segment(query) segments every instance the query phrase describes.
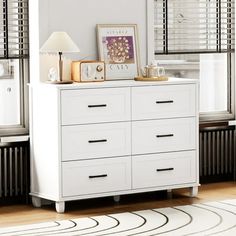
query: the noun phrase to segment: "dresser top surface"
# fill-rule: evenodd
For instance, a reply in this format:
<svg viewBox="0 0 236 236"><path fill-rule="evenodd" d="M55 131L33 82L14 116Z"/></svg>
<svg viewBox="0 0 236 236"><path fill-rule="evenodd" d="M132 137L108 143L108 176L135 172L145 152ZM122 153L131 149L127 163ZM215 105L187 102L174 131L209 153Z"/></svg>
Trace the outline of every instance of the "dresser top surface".
<svg viewBox="0 0 236 236"><path fill-rule="evenodd" d="M102 88L106 88L125 87L129 87L150 86L166 85L177 84L194 84L200 82L196 79L180 78L175 78L171 77L166 81L145 81L125 80L118 80L99 82L87 82L79 83L75 82L71 84L60 84L40 83L30 84L30 86L34 87L41 86L45 86L54 88L59 89L77 89Z"/></svg>

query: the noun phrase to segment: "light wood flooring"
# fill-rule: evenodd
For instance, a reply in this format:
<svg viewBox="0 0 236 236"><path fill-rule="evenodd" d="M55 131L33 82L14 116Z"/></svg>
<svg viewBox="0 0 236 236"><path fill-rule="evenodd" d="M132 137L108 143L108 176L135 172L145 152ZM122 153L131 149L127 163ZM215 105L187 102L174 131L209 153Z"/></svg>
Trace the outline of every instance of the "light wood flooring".
<svg viewBox="0 0 236 236"><path fill-rule="evenodd" d="M59 214L55 212L54 204L44 206L41 208L35 208L30 205L18 205L0 206L0 227L12 226L16 225L27 224L50 221L68 219L73 219L82 217L99 215L132 211L181 205L211 201L230 199L236 199L236 182L221 182L223 183L205 184L200 187L198 196L190 199L188 189L173 190L172 199L169 199L165 191L121 196L121 199L119 203L115 203L112 197L75 201L66 203L66 212L63 214Z"/></svg>

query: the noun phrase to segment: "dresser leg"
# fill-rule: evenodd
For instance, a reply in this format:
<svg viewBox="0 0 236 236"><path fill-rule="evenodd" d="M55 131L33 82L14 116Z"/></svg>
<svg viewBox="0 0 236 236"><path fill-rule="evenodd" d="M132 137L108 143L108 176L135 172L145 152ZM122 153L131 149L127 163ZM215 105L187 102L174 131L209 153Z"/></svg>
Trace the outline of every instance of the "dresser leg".
<svg viewBox="0 0 236 236"><path fill-rule="evenodd" d="M59 201L61 202L55 202L55 207L57 212L60 213L64 213L65 209L65 202L63 201Z"/></svg>
<svg viewBox="0 0 236 236"><path fill-rule="evenodd" d="M41 199L41 198L33 196L32 197L32 203L34 207L39 208L42 206Z"/></svg>
<svg viewBox="0 0 236 236"><path fill-rule="evenodd" d="M113 199L117 204L120 200L120 195L116 195L118 196L113 196Z"/></svg>
<svg viewBox="0 0 236 236"><path fill-rule="evenodd" d="M167 189L167 197L168 199L172 199L172 189Z"/></svg>
<svg viewBox="0 0 236 236"><path fill-rule="evenodd" d="M198 187L190 187L190 197L196 197L198 193Z"/></svg>

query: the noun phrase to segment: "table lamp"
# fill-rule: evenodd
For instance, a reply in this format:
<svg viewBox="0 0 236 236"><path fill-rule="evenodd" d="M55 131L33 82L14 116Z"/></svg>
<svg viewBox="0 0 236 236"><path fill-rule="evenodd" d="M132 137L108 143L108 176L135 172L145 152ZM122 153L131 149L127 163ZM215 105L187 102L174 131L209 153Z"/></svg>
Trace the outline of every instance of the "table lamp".
<svg viewBox="0 0 236 236"><path fill-rule="evenodd" d="M40 49L40 52L49 53L58 53L59 55L59 80L54 82L57 83L71 83L74 81L63 81L63 68L62 53L69 53L80 52L80 50L77 46L73 41L69 35L65 32L53 32L47 40Z"/></svg>

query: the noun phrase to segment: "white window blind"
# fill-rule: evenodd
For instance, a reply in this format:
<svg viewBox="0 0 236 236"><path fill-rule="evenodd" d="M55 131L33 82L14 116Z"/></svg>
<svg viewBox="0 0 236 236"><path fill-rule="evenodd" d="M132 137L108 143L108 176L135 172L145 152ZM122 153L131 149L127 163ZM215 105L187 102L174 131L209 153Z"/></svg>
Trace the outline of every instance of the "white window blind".
<svg viewBox="0 0 236 236"><path fill-rule="evenodd" d="M9 59L24 58L28 58L29 54L28 33L28 0L0 0L0 59Z"/></svg>
<svg viewBox="0 0 236 236"><path fill-rule="evenodd" d="M195 53L211 53L230 52L234 51L235 37L235 29L234 31L235 23L235 10L234 12L235 4L235 0L154 0L154 45L155 55L166 54Z"/></svg>

